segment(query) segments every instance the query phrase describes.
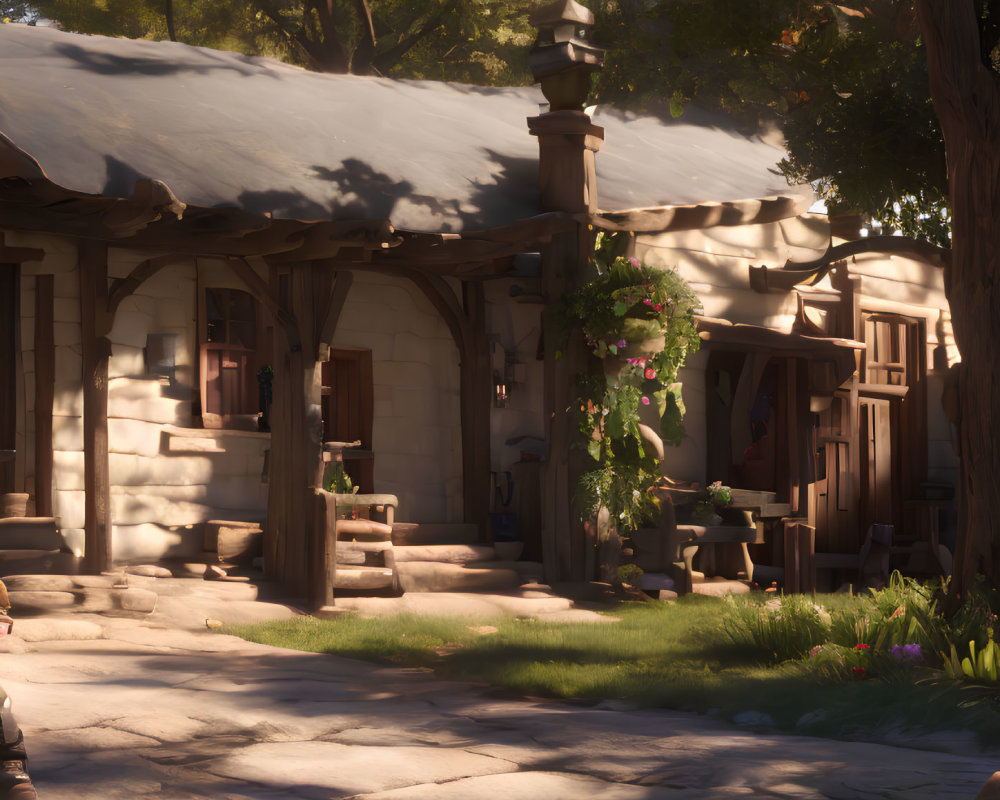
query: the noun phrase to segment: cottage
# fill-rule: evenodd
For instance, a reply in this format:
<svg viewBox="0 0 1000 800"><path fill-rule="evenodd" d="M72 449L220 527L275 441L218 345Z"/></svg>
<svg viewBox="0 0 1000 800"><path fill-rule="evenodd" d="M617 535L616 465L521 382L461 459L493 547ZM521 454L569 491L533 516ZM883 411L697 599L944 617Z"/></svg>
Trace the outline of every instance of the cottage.
<svg viewBox="0 0 1000 800"><path fill-rule="evenodd" d="M592 118L552 89L565 75L596 68L598 57L573 35L534 61L544 88L494 88L315 74L273 61L175 44L76 35L45 28L0 24L0 451L0 492L28 494L28 514L56 518L65 549L92 571L120 562L197 557L209 519L264 523L266 569L317 604L328 598L326 517L314 510L325 442L362 443L344 452L346 470L361 491L396 495L398 519L413 523L470 522L484 533L499 477L513 469L519 527L550 578L585 577L592 545L572 514L564 410L572 376L540 342L542 305L580 278L595 230L633 233L635 252L650 263L678 268L703 298L705 348L685 370L688 440L665 455L665 473L691 481L722 480L768 491L816 527L817 548L855 552L867 522L905 524L933 485L954 481L949 431L937 400L947 364L956 360L936 253L836 250L826 217L805 214L812 199L773 173L780 149L707 120L663 121L600 108ZM560 3L537 23L545 27L585 12L573 3Z"/></svg>

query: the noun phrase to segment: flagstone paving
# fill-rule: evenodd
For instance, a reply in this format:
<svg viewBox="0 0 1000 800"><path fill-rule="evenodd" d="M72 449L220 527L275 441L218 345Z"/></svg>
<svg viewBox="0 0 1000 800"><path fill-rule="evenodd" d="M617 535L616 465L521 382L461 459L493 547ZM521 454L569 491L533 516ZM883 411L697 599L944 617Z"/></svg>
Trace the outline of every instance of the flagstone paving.
<svg viewBox="0 0 1000 800"><path fill-rule="evenodd" d="M743 797L848 800L970 800L1000 764L1000 753L980 753L967 739L915 741L922 746L951 746L956 753L788 736L737 728L713 718L677 712L617 710L613 702L600 709L546 701L501 699L487 687L436 680L427 673L257 645L206 630L205 618L248 618L287 617L297 613L285 606L250 601L245 586L205 583L203 587L151 578L144 587L163 593L153 615L48 612L32 619L17 618L13 635L0 646L0 677L25 732L38 795L46 800L161 798L271 799L360 798L367 800L444 800L514 798L621 800L718 800Z"/></svg>

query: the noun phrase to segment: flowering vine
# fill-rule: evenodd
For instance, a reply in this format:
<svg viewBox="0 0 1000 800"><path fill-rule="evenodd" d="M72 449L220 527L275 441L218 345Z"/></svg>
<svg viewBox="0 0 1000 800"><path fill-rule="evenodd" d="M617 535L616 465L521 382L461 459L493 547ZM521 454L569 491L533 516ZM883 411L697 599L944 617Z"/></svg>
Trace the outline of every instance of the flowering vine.
<svg viewBox="0 0 1000 800"><path fill-rule="evenodd" d="M646 421L654 417L663 443L677 445L684 437L681 386L676 376L687 355L697 350L700 343L693 318L701 303L686 283L673 269L656 268L620 254L629 241L627 236L598 234L593 262L597 273L591 281L563 297L554 309L564 340L575 330L580 331L593 357L591 369L579 377L575 411L579 431L590 462L576 489L580 515L587 519L603 506L608 509L612 523L620 530L636 529L655 507L649 490L661 475L656 457L639 432L640 408Z"/></svg>

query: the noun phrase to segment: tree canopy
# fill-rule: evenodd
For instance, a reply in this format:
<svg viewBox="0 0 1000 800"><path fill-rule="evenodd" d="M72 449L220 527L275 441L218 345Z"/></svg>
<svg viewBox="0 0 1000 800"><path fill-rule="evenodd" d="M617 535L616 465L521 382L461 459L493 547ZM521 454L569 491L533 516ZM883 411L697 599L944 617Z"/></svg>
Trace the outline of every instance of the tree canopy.
<svg viewBox="0 0 1000 800"><path fill-rule="evenodd" d="M787 140L788 157L780 165L791 182L814 182L831 213L857 213L905 234L948 245L948 203L943 141L929 93L926 62L912 1L896 0L837 3L803 3L796 0L758 0L752 4L727 0L621 0L600 3L597 36L609 46L606 69L598 76L597 99L680 115L690 105L725 112L749 130L759 125L778 125Z"/></svg>
<svg viewBox="0 0 1000 800"><path fill-rule="evenodd" d="M375 74L492 84L523 83L527 75L527 50L534 36L527 19L530 0L251 0L245 3L228 0L40 0L18 3L7 0L6 6L26 8L57 21L67 30L133 38L172 39L186 43L274 57L320 71Z"/></svg>

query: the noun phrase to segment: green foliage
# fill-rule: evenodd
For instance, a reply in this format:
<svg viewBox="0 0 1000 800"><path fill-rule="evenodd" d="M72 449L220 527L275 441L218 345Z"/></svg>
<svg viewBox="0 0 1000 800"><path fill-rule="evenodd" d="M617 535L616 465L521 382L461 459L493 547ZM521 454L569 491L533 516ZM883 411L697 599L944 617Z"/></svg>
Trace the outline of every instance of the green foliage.
<svg viewBox="0 0 1000 800"><path fill-rule="evenodd" d="M778 729L845 738L862 729L867 737L878 738L880 726L896 732L900 723L937 730L974 729L987 741L997 741L1000 724L993 706L959 707L967 693L957 692L952 685L848 679L817 680L816 671L793 662L765 667L756 663L758 655L735 646L720 625L727 603L721 599L691 595L672 603L628 603L617 606L606 624L546 622L505 618L485 621L405 615L365 619L353 615L325 621L304 617L229 630L253 641L281 647L327 653L428 670L445 679L485 681L525 695L600 700L613 697L634 705L717 712L726 717L751 709L771 715ZM857 603L857 597L829 596L821 599L825 605ZM824 711L803 726L802 715L819 709Z"/></svg>
<svg viewBox="0 0 1000 800"><path fill-rule="evenodd" d="M660 436L666 444L679 444L683 437L681 388L676 375L686 356L700 345L693 317L701 303L675 270L652 268L622 254L629 241L627 237L598 234L593 262L598 275L577 290L566 295L547 312L546 325L557 340L557 349L564 349L570 336L581 334L593 357L590 371L580 376L574 410L583 446L591 463L578 482L577 499L581 516L588 519L602 507L608 508L611 524L623 531L634 529L656 509L649 490L660 476L656 455L644 446L639 426L642 413L658 425Z"/></svg>
<svg viewBox="0 0 1000 800"><path fill-rule="evenodd" d="M378 74L492 84L528 83L527 51L535 33L527 21L529 0L370 0L371 22L370 28L361 4L353 0L335 0L331 5L317 0L252 0L246 3L223 0L190 0L165 4L163 0L34 0L30 4L2 3L0 7L29 7L74 31L135 38L168 39L167 8L172 6L176 39L184 43L274 57L320 71Z"/></svg>
<svg viewBox="0 0 1000 800"><path fill-rule="evenodd" d="M895 230L948 246L948 204L943 140L929 94L925 56L911 0L880 0L866 4L801 3L796 0L762 0L751 5L733 0L654 0L644 3L608 2L599 4L596 36L609 48L607 68L599 75L596 93L600 101L677 115L685 106L726 113L749 133L777 124L790 152L780 167L791 182L810 182L817 186L831 213L860 212L890 232Z"/></svg>
<svg viewBox="0 0 1000 800"><path fill-rule="evenodd" d="M961 659L954 644L951 644L948 658L944 662L944 668L949 677L961 680L966 679L977 682L994 684L1000 681L1000 649L993 638L990 630L986 646L977 649L974 639L968 642L968 656Z"/></svg>
<svg viewBox="0 0 1000 800"><path fill-rule="evenodd" d="M619 566L618 571L618 579L620 583L630 585L635 585L639 578L645 572L638 565L629 563Z"/></svg>
<svg viewBox="0 0 1000 800"><path fill-rule="evenodd" d="M324 489L328 492L336 494L350 494L357 493L359 488L354 486L352 480L345 470L342 463L336 463L334 468L326 479Z"/></svg>
<svg viewBox="0 0 1000 800"><path fill-rule="evenodd" d="M772 597L757 593L734 598L728 596L722 628L736 645L764 661L775 664L803 657L812 648L827 640L829 633L829 620L810 598L800 595Z"/></svg>

